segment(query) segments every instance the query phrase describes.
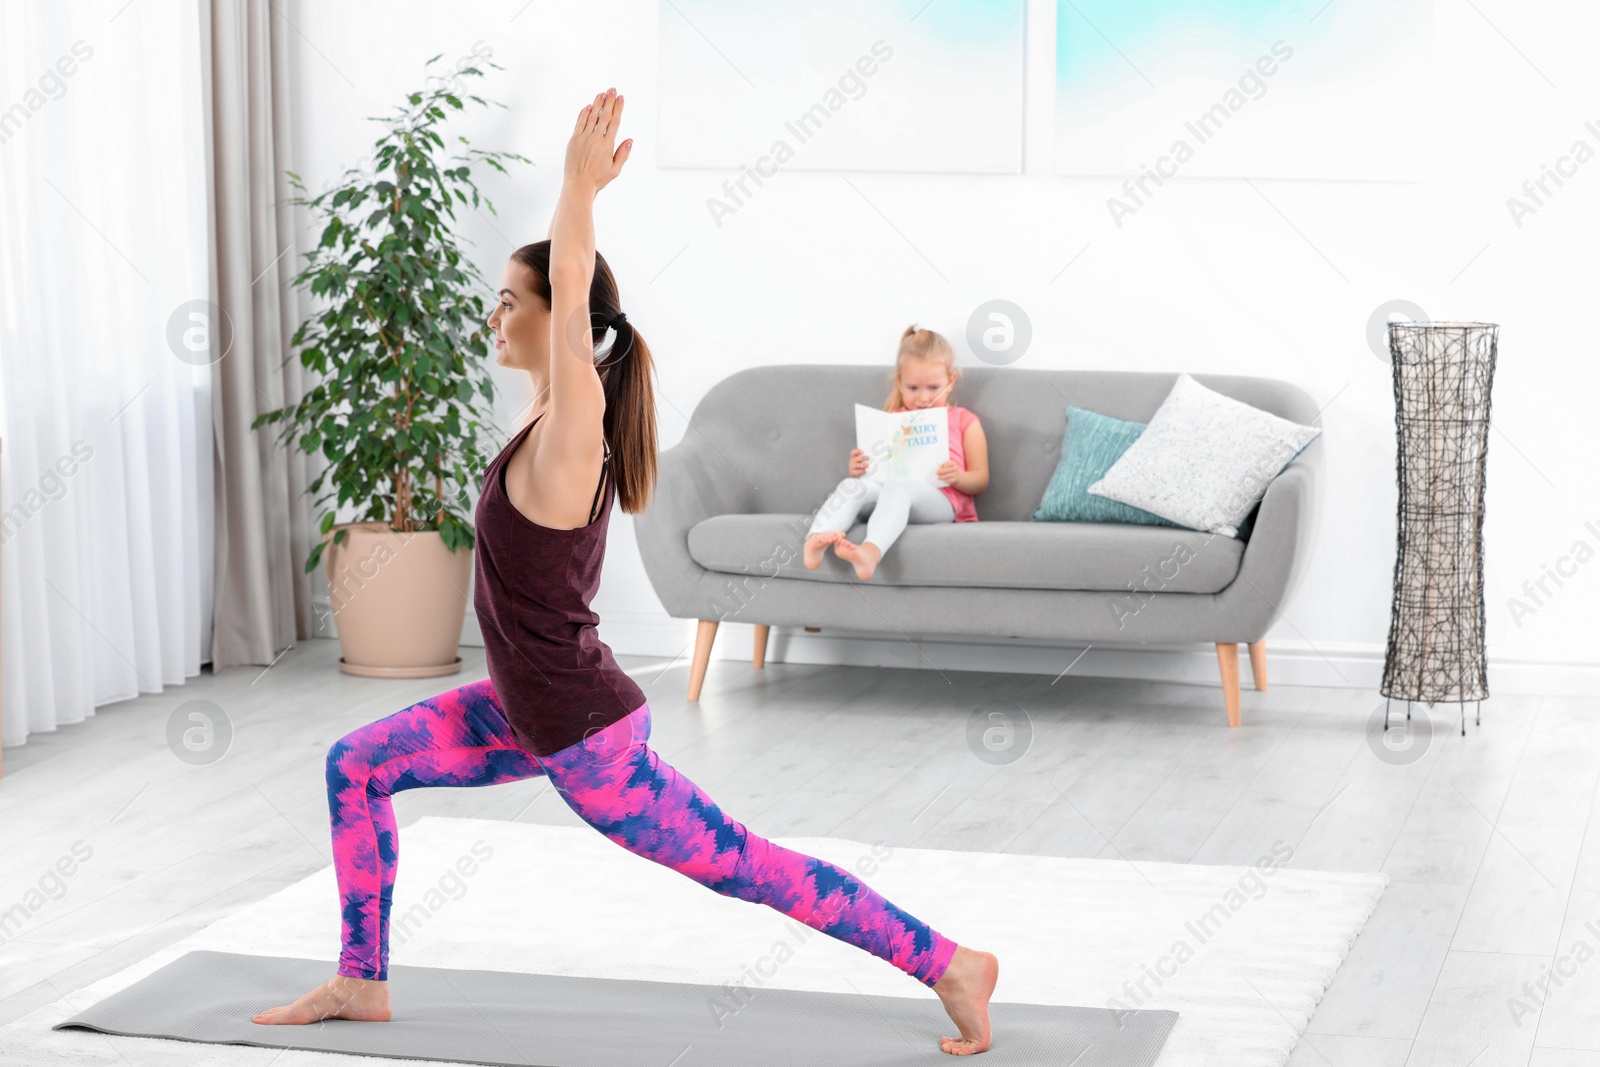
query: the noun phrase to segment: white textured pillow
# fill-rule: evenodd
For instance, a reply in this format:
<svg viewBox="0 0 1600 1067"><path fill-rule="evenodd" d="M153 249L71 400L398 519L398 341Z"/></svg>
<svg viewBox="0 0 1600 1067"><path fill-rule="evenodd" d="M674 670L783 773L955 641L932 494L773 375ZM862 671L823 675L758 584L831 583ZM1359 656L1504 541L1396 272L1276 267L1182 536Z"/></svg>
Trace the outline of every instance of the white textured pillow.
<svg viewBox="0 0 1600 1067"><path fill-rule="evenodd" d="M1142 509L1181 525L1232 537L1280 471L1322 431L1319 427L1300 425L1204 387L1187 374L1181 374L1142 434L1087 492Z"/></svg>

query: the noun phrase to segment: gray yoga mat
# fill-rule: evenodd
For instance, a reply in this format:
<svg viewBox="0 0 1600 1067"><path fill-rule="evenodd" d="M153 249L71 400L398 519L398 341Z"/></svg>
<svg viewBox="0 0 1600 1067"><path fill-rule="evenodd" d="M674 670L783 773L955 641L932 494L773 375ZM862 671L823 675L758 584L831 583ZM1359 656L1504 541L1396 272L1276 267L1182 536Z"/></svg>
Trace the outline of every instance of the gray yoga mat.
<svg viewBox="0 0 1600 1067"><path fill-rule="evenodd" d="M843 1067L919 1067L944 1061L937 1037L957 1032L937 999L753 988L741 1004L720 986L393 965L389 977L393 1018L387 1024L331 1020L300 1026L255 1024L250 1018L260 1010L291 1002L333 975L329 961L194 950L52 1028L81 1028L117 1035L524 1067L626 1067L669 1063L676 1067L810 1067L820 1060ZM1057 1064L1079 1067L1150 1067L1178 1016L1174 1011L1111 1009L991 1002L994 1040L984 1058L985 1066ZM712 1008L722 1004L720 1024Z"/></svg>

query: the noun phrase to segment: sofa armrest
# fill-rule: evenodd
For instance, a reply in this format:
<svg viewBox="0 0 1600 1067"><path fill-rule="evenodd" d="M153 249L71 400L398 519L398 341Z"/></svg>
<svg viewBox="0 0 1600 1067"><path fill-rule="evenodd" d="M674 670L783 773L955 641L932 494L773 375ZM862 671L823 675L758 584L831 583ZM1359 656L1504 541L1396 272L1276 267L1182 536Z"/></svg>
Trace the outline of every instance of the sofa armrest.
<svg viewBox="0 0 1600 1067"><path fill-rule="evenodd" d="M691 557L688 547L688 532L704 519L721 514L742 514L754 510L755 484L691 424L682 442L658 454L658 475L654 493L645 511L634 516L634 528L645 572L667 612L674 618L698 617L691 607L694 591L707 571Z"/></svg>
<svg viewBox="0 0 1600 1067"><path fill-rule="evenodd" d="M1296 460L1274 478L1262 499L1254 528L1246 546L1236 578L1221 595L1232 603L1231 617L1248 621L1249 641L1261 639L1299 583L1307 567L1317 520L1319 463Z"/></svg>

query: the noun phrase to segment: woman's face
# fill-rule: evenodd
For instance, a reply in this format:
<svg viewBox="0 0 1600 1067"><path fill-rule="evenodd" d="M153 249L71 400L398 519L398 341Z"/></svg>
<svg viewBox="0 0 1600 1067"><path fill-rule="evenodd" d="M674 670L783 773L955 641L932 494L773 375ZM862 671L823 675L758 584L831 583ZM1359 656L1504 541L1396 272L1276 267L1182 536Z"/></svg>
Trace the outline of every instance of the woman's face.
<svg viewBox="0 0 1600 1067"><path fill-rule="evenodd" d="M530 284L532 272L521 263L512 260L507 262L502 274L495 304L486 323L494 333L495 358L500 365L513 369L532 370L548 366L551 310L534 292Z"/></svg>
<svg viewBox="0 0 1600 1067"><path fill-rule="evenodd" d="M910 409L920 409L945 404L948 391L953 381L944 365L932 360L912 358L906 361L899 372L899 388L906 407Z"/></svg>

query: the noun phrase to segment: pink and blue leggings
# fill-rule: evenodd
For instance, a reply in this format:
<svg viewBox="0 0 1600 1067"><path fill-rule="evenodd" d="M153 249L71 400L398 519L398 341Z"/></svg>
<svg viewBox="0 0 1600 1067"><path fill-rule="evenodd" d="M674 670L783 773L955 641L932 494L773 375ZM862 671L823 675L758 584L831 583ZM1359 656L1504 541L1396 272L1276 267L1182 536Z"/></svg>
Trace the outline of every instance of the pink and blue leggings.
<svg viewBox="0 0 1600 1067"><path fill-rule="evenodd" d="M720 894L767 905L811 927L870 952L931 987L942 977L957 944L897 907L841 867L773 844L723 813L703 791L661 759L647 744L651 728L649 705L551 755L539 757L519 746L488 678L440 694L352 731L329 747L326 766L334 859L341 906L342 947L337 970L339 975L381 980L387 979L389 919L399 842L389 797L410 788L486 786L545 774L578 817L627 850L673 869Z"/></svg>

